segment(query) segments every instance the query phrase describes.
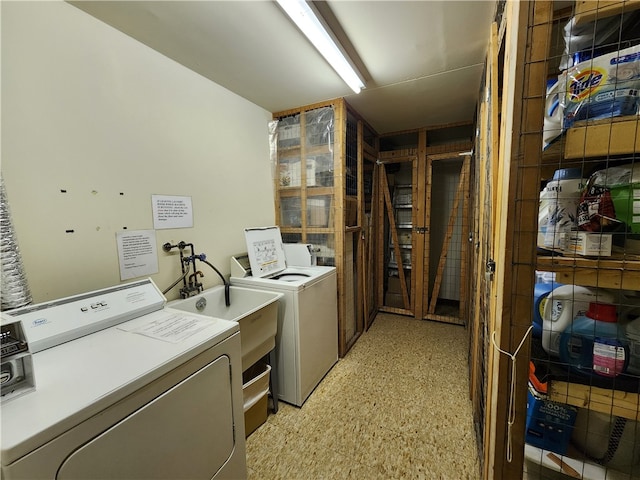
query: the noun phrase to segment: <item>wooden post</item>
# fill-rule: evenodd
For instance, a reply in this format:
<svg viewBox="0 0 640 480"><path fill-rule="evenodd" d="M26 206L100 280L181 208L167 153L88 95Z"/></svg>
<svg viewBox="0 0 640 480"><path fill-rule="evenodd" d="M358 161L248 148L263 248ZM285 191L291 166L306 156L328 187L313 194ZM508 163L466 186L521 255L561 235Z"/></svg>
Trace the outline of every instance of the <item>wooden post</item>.
<svg viewBox="0 0 640 480"><path fill-rule="evenodd" d="M525 2L507 2L507 27L505 53L505 67L498 183L496 222L494 241L496 272L492 291L495 304L492 308L494 316L488 330L489 335L495 334L496 341L503 350L515 352L530 324L533 299L537 210L539 195L537 178L542 146L541 137L546 86L547 62L553 6L551 1L537 1L532 4ZM492 348L489 356L487 421L485 425L485 479L508 480L523 478L524 446L529 349L526 341L517 363L516 398L510 403L509 387L514 380L511 376L511 359ZM515 420L509 433L510 408L515 408ZM505 455L510 438L513 457L509 462Z"/></svg>

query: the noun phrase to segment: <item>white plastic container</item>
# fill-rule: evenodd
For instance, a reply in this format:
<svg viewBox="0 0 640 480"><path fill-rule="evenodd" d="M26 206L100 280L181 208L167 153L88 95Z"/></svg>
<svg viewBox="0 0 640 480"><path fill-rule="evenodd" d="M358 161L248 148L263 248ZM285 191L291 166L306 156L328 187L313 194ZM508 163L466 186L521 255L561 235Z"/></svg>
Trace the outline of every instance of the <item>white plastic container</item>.
<svg viewBox="0 0 640 480"><path fill-rule="evenodd" d="M582 190L587 181L582 177L581 168L557 169L552 179L547 184L540 194L538 225L538 246L547 249L560 249L562 234L577 228L577 210Z"/></svg>
<svg viewBox="0 0 640 480"><path fill-rule="evenodd" d="M559 347L561 335L566 328L570 326L576 316L585 314L591 302L616 304L616 297L611 293L602 289L573 285L564 285L554 289L548 296L544 306L542 336L542 346L548 354L559 357Z"/></svg>
<svg viewBox="0 0 640 480"><path fill-rule="evenodd" d="M564 109L566 90L565 92L566 82L566 71L561 73L557 79L548 83L547 87L543 133L543 151L558 137L562 134L563 130Z"/></svg>

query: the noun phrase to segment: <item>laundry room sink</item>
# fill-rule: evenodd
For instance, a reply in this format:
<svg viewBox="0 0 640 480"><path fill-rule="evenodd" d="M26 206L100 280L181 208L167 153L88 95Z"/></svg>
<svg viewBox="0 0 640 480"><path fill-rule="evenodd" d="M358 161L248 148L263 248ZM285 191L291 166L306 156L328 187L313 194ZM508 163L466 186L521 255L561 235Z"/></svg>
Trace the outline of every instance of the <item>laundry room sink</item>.
<svg viewBox="0 0 640 480"><path fill-rule="evenodd" d="M224 286L220 285L206 290L196 296L168 302L167 307L187 312L201 314L216 318L239 322L243 372L275 348L275 339L277 331L279 300L283 295L282 293L258 290L234 286L230 286L230 307L225 306L225 295Z"/></svg>

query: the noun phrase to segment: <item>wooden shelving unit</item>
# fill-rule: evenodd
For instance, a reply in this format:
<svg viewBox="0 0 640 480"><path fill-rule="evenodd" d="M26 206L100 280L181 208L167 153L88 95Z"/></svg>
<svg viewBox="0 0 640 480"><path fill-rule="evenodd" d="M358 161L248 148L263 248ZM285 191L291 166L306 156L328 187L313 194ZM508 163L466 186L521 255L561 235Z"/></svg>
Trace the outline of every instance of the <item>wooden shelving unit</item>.
<svg viewBox="0 0 640 480"><path fill-rule="evenodd" d="M637 255L633 255L634 260L614 259L607 257L596 259L579 257L543 256L537 258L537 270L556 272L556 280L563 284L575 284L594 287L640 291L640 262Z"/></svg>
<svg viewBox="0 0 640 480"><path fill-rule="evenodd" d="M569 160L631 154L640 151L640 130L638 126L638 118L634 115L610 119L576 122L575 126L567 131L564 146L564 158Z"/></svg>
<svg viewBox="0 0 640 480"><path fill-rule="evenodd" d="M619 159L626 155L634 155L640 152L640 121L636 115L602 120L589 120L577 122L544 152L538 166L543 179L556 168L581 167L586 171L602 162ZM614 247L612 255L605 257L588 257L558 254L536 257L536 270L555 272L557 283L602 288L614 290L640 291L640 255L627 252L624 248ZM640 420L640 394L612 388L602 388L591 385L550 379L548 383L548 399L552 401L636 421ZM554 454L526 445L526 455L529 459L574 478L604 478L596 475L604 475L608 478L618 478L619 472L584 461L570 453L559 463L552 458ZM576 1L573 12L573 24L583 24L596 19L640 9L640 1L601 1ZM551 23L547 2L535 1L536 14L542 12Z"/></svg>
<svg viewBox="0 0 640 480"><path fill-rule="evenodd" d="M374 132L342 98L272 114L275 121L279 119L275 172L276 219L285 242L313 244L317 251L318 265L336 266L338 283L339 355L343 357L364 330L364 317L367 307L363 305L363 283L360 279L364 272L361 235L364 213L363 159L365 155L377 157L377 148L363 140L365 125L368 132Z"/></svg>
<svg viewBox="0 0 640 480"><path fill-rule="evenodd" d="M640 394L636 393L597 387L589 385L578 384L560 381L554 381L550 383L548 394L550 400L571 405L577 407L584 408L609 415L615 415L636 421L640 421Z"/></svg>
<svg viewBox="0 0 640 480"><path fill-rule="evenodd" d="M629 13L640 8L640 0L600 0L596 1L592 0L577 0L575 3L575 25L582 25L593 21L597 19L624 13Z"/></svg>

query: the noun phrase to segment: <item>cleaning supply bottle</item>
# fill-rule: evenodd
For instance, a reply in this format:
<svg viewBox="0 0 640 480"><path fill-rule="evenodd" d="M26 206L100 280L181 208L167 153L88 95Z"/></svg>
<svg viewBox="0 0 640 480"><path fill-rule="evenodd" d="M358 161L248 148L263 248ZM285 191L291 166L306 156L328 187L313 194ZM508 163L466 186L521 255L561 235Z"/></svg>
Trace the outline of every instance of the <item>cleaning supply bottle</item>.
<svg viewBox="0 0 640 480"><path fill-rule="evenodd" d="M624 337L624 331L617 322L616 305L595 302L591 302L586 314L576 317L571 326L562 333L560 341L560 359L571 366L575 371L589 375L593 373L608 377L615 377L625 371L629 360L628 345Z"/></svg>
<svg viewBox="0 0 640 480"><path fill-rule="evenodd" d="M582 190L587 180L582 178L582 172L580 168L567 168L556 170L553 177L546 185L540 195L538 222L538 247L545 249L559 249L561 245L562 234L577 228L577 210Z"/></svg>
<svg viewBox="0 0 640 480"><path fill-rule="evenodd" d="M537 338L542 337L544 308L550 293L556 288L562 285L553 281L548 282L546 281L537 282L534 287L533 321L533 326L532 335Z"/></svg>
<svg viewBox="0 0 640 480"><path fill-rule="evenodd" d="M554 140L562 134L563 130L564 109L566 90L566 72L562 72L557 79L547 81L547 85L543 134L543 150L547 149Z"/></svg>
<svg viewBox="0 0 640 480"><path fill-rule="evenodd" d="M548 354L558 357L560 337L565 329L570 326L576 316L585 314L590 302L598 302L614 304L617 300L612 293L601 289L574 285L564 285L554 289L547 297L544 307L542 333L542 346Z"/></svg>

